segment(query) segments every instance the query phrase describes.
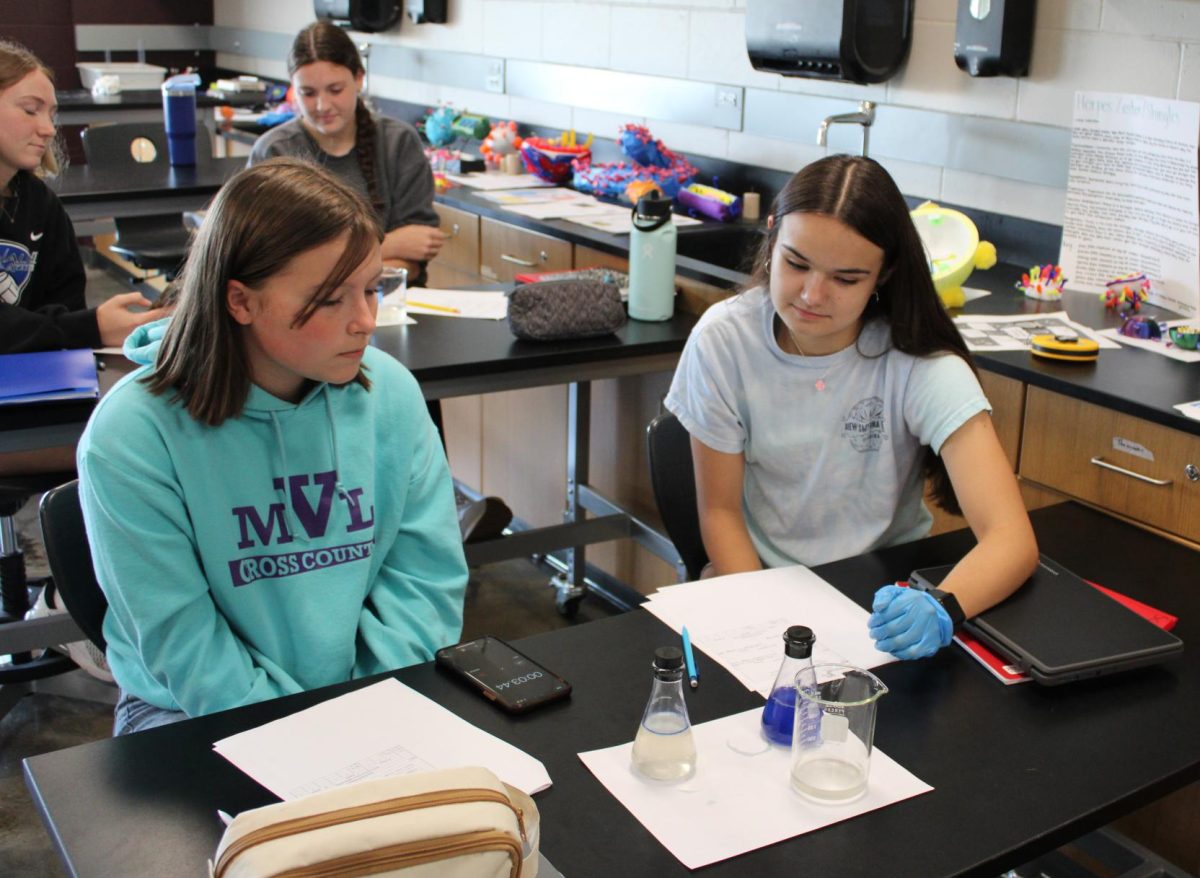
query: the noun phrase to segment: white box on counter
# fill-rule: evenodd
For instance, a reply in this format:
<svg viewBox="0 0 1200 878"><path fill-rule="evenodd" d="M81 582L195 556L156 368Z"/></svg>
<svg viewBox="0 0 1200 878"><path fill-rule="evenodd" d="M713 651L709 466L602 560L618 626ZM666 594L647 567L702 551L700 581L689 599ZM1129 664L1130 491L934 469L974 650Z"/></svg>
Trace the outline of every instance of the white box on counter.
<svg viewBox="0 0 1200 878"><path fill-rule="evenodd" d="M164 80L168 69L163 67L138 62L76 62L83 88L90 90L99 77L105 75L114 75L118 76L122 90L159 89Z"/></svg>

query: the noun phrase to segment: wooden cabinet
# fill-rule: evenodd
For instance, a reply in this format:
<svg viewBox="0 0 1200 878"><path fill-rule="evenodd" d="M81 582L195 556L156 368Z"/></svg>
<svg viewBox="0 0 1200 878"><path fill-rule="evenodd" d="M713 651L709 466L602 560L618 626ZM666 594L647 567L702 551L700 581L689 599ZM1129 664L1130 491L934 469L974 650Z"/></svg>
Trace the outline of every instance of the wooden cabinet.
<svg viewBox="0 0 1200 878"><path fill-rule="evenodd" d="M1196 544L1200 542L1200 437L1032 386L1027 395L1019 474L1025 479Z"/></svg>
<svg viewBox="0 0 1200 878"><path fill-rule="evenodd" d="M435 202L434 209L439 218L439 228L447 237L441 251L429 267L431 273L435 268L442 269L449 269L474 276L478 274L480 261L480 220L479 216L460 209Z"/></svg>
<svg viewBox="0 0 1200 878"><path fill-rule="evenodd" d="M570 269L573 265L573 248L570 243L542 234L533 232L488 218L480 218L480 258L479 273L485 278L495 281L512 281L517 274L525 272L541 272Z"/></svg>

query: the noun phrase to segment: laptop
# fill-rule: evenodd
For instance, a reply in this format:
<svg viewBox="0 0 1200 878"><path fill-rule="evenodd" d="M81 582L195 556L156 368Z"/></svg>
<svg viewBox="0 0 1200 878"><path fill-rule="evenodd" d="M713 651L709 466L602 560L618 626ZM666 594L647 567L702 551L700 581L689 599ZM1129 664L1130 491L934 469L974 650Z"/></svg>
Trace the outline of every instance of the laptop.
<svg viewBox="0 0 1200 878"><path fill-rule="evenodd" d="M1182 654L1183 642L1108 596L1043 554L1034 575L1009 598L964 623L963 628L1042 685L1056 685L1161 662ZM939 585L954 565L915 570L910 576L910 587L925 589Z"/></svg>

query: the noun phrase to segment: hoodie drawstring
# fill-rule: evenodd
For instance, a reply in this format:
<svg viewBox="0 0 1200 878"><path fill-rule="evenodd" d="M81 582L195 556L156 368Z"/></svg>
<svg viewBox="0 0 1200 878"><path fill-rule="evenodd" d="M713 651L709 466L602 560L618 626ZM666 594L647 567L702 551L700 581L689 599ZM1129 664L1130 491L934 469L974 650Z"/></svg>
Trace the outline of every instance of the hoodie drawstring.
<svg viewBox="0 0 1200 878"><path fill-rule="evenodd" d="M337 479L335 485L338 494L341 498L346 499L347 493L341 480L341 474L340 457L336 423L335 419L328 385L323 385L323 392L330 432L334 470Z"/></svg>
<svg viewBox="0 0 1200 878"><path fill-rule="evenodd" d="M302 531L294 515L288 492L288 480L290 471L288 465L286 447L282 433L282 429L276 412L270 410L269 414L273 426L281 462L282 472L281 484L277 490L284 507L284 516L289 531L294 538L307 539L307 534Z"/></svg>

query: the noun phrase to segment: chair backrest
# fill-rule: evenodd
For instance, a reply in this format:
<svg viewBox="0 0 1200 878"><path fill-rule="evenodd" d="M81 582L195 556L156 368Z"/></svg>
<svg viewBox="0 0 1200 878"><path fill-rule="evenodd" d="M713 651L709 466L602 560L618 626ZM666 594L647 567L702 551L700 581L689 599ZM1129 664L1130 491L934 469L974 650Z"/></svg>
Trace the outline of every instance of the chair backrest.
<svg viewBox="0 0 1200 878"><path fill-rule="evenodd" d="M668 536L674 544L691 580L698 579L701 571L708 560L701 536L689 433L672 413L667 412L656 417L647 427L647 439L650 477L658 509Z"/></svg>
<svg viewBox="0 0 1200 878"><path fill-rule="evenodd" d="M120 122L91 125L82 132L81 138L87 164L99 167L133 167L140 163L133 155L133 142L142 138L153 144L153 158L149 159L149 163L164 164L170 160L164 124L152 122ZM198 126L196 134L196 162L208 162L212 157L211 139L206 128ZM148 158L148 151L142 151L138 154L144 159Z"/></svg>
<svg viewBox="0 0 1200 878"><path fill-rule="evenodd" d="M78 480L73 480L44 494L39 507L41 526L51 575L66 608L79 627L103 653L106 647L102 627L104 616L108 606L106 598L96 580L78 493Z"/></svg>

